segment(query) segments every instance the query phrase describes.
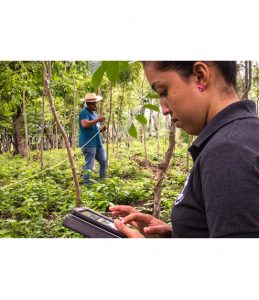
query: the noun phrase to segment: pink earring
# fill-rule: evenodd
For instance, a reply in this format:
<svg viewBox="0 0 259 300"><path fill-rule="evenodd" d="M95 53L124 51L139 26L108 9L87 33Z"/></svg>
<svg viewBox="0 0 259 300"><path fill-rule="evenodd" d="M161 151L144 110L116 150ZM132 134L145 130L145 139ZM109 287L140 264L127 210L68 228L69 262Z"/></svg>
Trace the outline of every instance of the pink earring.
<svg viewBox="0 0 259 300"><path fill-rule="evenodd" d="M205 86L204 83L198 83L197 88L198 86L199 91L201 91L201 92L205 90Z"/></svg>

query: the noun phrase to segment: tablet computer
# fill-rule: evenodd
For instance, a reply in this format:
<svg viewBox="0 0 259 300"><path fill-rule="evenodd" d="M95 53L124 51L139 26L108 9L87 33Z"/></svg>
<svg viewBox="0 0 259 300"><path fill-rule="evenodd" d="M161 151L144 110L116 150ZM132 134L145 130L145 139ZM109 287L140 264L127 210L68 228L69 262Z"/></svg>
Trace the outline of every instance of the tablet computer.
<svg viewBox="0 0 259 300"><path fill-rule="evenodd" d="M117 230L113 221L113 220L88 208L80 207L81 208L76 208L72 210L71 214L66 216L63 221L63 226L71 229L87 237L92 238L126 238L126 236L122 233Z"/></svg>

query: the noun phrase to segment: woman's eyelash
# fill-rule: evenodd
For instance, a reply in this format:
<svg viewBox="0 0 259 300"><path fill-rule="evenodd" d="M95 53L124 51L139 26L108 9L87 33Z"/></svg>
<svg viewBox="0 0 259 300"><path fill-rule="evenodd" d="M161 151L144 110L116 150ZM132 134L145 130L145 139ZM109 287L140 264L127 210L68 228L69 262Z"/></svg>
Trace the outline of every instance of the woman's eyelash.
<svg viewBox="0 0 259 300"><path fill-rule="evenodd" d="M161 94L160 92L160 97L166 97L167 95L167 90L164 90Z"/></svg>

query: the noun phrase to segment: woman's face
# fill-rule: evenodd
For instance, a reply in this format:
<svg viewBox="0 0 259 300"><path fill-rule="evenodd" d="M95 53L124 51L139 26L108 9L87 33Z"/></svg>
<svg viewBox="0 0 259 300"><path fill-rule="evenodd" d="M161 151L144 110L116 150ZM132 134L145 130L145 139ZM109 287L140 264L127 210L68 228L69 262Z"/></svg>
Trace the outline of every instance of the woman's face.
<svg viewBox="0 0 259 300"><path fill-rule="evenodd" d="M206 97L197 87L198 79L195 75L185 78L181 77L177 72L172 70L164 71L160 71L155 68L153 63L148 63L145 67L145 73L148 80L152 87L160 96L160 104L164 115L168 114L172 114L172 118L177 127L181 128L188 133L197 136L206 124L208 111L208 103Z"/></svg>

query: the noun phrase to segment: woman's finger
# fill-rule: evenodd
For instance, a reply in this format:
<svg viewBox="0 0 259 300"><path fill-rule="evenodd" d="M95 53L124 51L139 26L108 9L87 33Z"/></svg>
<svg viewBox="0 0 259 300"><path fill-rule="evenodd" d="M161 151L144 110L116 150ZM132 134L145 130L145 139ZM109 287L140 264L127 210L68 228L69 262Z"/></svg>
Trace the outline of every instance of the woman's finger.
<svg viewBox="0 0 259 300"><path fill-rule="evenodd" d="M146 227L143 230L146 235L150 236L154 235L160 237L171 237L172 233L172 227L170 225L166 224L167 225L161 225Z"/></svg>
<svg viewBox="0 0 259 300"><path fill-rule="evenodd" d="M124 224L132 222L137 222L148 223L153 217L150 215L141 213L137 212L139 213L132 213L126 216L123 220L123 222Z"/></svg>
<svg viewBox="0 0 259 300"><path fill-rule="evenodd" d="M109 207L109 209L112 213L113 215L118 216L116 215L121 215L125 216L131 213L136 213L139 211L137 210L131 206L121 205L118 206L115 206Z"/></svg>
<svg viewBox="0 0 259 300"><path fill-rule="evenodd" d="M139 231L135 230L133 230L129 228L123 223L119 220L115 220L114 223L117 229L124 234L129 238L144 238L144 237Z"/></svg>

